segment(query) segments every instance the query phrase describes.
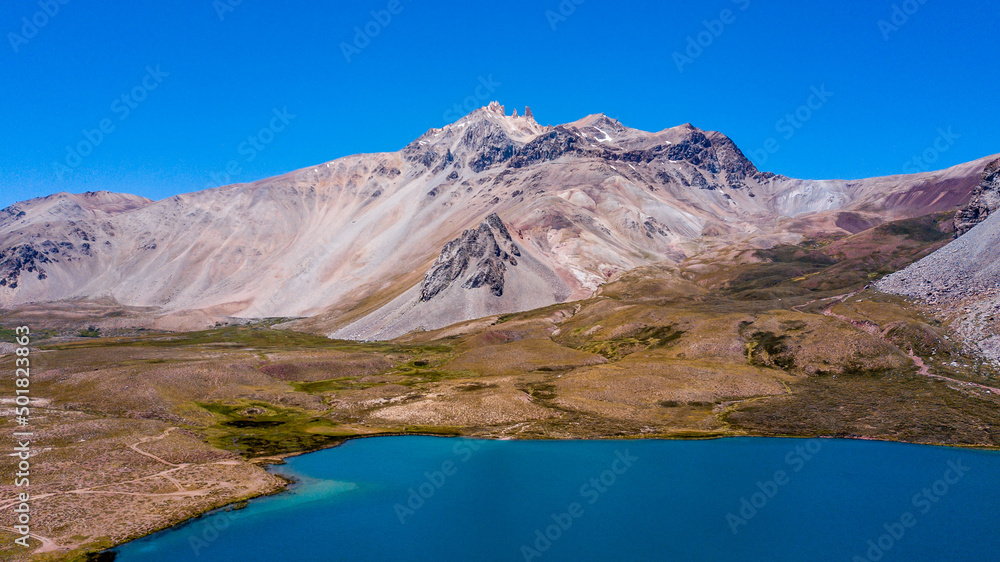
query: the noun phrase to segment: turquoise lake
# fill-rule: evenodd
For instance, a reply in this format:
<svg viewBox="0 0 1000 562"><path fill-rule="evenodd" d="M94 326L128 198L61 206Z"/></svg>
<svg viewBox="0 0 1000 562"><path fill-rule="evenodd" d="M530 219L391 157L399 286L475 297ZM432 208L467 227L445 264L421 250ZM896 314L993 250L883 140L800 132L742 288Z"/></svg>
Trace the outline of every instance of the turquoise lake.
<svg viewBox="0 0 1000 562"><path fill-rule="evenodd" d="M700 441L478 441L425 437L386 437L350 441L339 447L293 458L273 470L299 480L287 493L251 501L245 509L217 512L116 549L118 561L416 560L421 561L477 560L738 561L1000 561L1000 453L866 441L741 438Z"/></svg>

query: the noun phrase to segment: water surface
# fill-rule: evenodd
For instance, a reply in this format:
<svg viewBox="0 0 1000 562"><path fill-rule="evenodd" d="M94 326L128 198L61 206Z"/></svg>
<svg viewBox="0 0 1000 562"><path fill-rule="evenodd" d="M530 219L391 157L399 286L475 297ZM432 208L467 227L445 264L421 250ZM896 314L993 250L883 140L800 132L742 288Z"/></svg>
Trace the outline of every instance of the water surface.
<svg viewBox="0 0 1000 562"><path fill-rule="evenodd" d="M118 561L170 561L204 559L216 561L333 560L584 560L771 561L789 560L972 561L995 560L1000 537L1000 453L866 441L738 438L703 441L476 441L426 437L387 437L351 441L340 447L292 458L274 471L299 479L290 492L252 501L246 509L216 513L118 548Z"/></svg>

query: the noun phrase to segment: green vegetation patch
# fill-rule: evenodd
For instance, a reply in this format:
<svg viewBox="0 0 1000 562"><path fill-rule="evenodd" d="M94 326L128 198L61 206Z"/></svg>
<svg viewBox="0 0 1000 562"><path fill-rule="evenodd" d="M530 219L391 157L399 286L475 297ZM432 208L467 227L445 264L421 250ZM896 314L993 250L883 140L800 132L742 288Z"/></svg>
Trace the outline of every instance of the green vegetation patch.
<svg viewBox="0 0 1000 562"><path fill-rule="evenodd" d="M530 395L533 399L545 401L548 400L552 400L556 398L556 387L554 384L546 382L535 382L522 385L517 388L522 391Z"/></svg>
<svg viewBox="0 0 1000 562"><path fill-rule="evenodd" d="M646 326L626 336L609 340L603 340L579 343L574 347L580 350L601 355L610 360L617 360L636 352L651 349L658 349L668 347L676 342L683 336L685 332L677 329L673 326Z"/></svg>
<svg viewBox="0 0 1000 562"><path fill-rule="evenodd" d="M407 386L416 386L425 383L429 383L440 382L446 380L471 378L477 376L476 374L464 371L451 371L428 369L417 369L419 370L401 371L392 374L402 375L406 378L396 384Z"/></svg>
<svg viewBox="0 0 1000 562"><path fill-rule="evenodd" d="M455 390L462 392L471 392L488 389L498 388L499 385L492 383L488 383L472 382L470 383L462 384L455 387Z"/></svg>
<svg viewBox="0 0 1000 562"><path fill-rule="evenodd" d="M784 370L792 370L795 366L795 359L788 346L789 337L785 335L778 335L769 331L757 331L750 335L746 346L749 363L754 366L763 367L772 367Z"/></svg>
<svg viewBox="0 0 1000 562"><path fill-rule="evenodd" d="M275 329L265 326L249 325L245 326L225 327L201 331L171 334L150 334L137 337L106 339L90 342L75 342L46 346L46 349L63 350L108 346L168 348L191 346L224 346L231 349L249 348L284 351L315 349L351 352L403 353L408 354L431 353L446 353L451 351L451 346L446 344L425 345L415 344L397 344L381 342L358 342L342 340L332 340L323 336L287 330Z"/></svg>
<svg viewBox="0 0 1000 562"><path fill-rule="evenodd" d="M198 403L200 407L222 418L218 423L204 430L208 442L217 447L235 452L248 457L255 457L314 450L338 443L351 432L338 432L336 423L307 411L279 406L259 401L247 401L236 403Z"/></svg>
<svg viewBox="0 0 1000 562"><path fill-rule="evenodd" d="M954 236L950 229L942 229L940 225L951 220L953 212L942 216L928 216L892 222L875 228L880 231L893 236L901 236L918 242L929 243L949 240Z"/></svg>
<svg viewBox="0 0 1000 562"><path fill-rule="evenodd" d="M54 330L47 329L45 330L32 331L30 335L30 339L33 344L43 340L54 337L59 334ZM14 343L18 335L15 330L17 329L0 326L0 343Z"/></svg>
<svg viewBox="0 0 1000 562"><path fill-rule="evenodd" d="M313 394L321 394L345 390L361 390L386 384L385 382L362 381L359 377L342 377L338 378L309 382L297 382L291 383L293 388L298 391Z"/></svg>
<svg viewBox="0 0 1000 562"><path fill-rule="evenodd" d="M82 330L78 332L78 337L91 338L97 338L101 337L100 329L94 326L90 326L86 329Z"/></svg>

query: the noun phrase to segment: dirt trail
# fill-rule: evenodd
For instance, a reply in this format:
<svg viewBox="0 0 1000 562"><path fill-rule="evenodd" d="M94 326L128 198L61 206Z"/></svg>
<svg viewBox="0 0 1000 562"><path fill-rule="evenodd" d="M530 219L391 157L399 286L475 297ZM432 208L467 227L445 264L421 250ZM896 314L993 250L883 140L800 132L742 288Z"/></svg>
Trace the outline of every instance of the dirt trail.
<svg viewBox="0 0 1000 562"><path fill-rule="evenodd" d="M168 462L157 456L139 449L138 446L144 444L154 441L158 441L165 438L174 430L179 429L176 427L170 427L164 431L161 435L142 438L141 440L129 447L138 453L153 459L163 464L174 467L185 466Z"/></svg>
<svg viewBox="0 0 1000 562"><path fill-rule="evenodd" d="M135 496L156 498L179 497L198 497L208 495L211 490L202 488L191 490L187 489L171 474L195 466L189 463L175 464L138 448L141 445L166 438L170 433L179 428L171 426L161 434L156 436L145 437L128 447L133 451L170 467L165 470L130 480L59 492L41 494L32 497L32 502L64 494L99 494ZM110 486L115 486L132 483L159 477L167 480L177 487L179 491L166 493L155 493L112 491L100 489ZM39 554L63 550L74 550L79 544L68 544L60 545L50 538L35 534L29 535L42 543L32 554ZM19 503L19 499L0 504L0 510L11 508ZM214 464L224 464L230 461L222 461Z"/></svg>
<svg viewBox="0 0 1000 562"><path fill-rule="evenodd" d="M793 310L800 313L804 313L801 308L805 307L817 302L824 301L839 299L841 302L852 296L856 294L856 292L852 292L844 295L829 297L818 299L814 299L802 304L789 307Z"/></svg>
<svg viewBox="0 0 1000 562"><path fill-rule="evenodd" d="M1000 389L986 385L952 378L932 373L930 368L922 358L915 354L912 349L908 349L907 354L918 370L919 374L927 377L945 381L964 386L977 388L991 393L1000 394ZM889 328L883 329L875 323L865 320L857 320L833 312L832 307L838 303L834 303L822 311L825 316L836 318L879 338L889 344L895 346L887 336ZM841 302L854 294L843 296Z"/></svg>
<svg viewBox="0 0 1000 562"><path fill-rule="evenodd" d="M61 550L55 541L47 537L33 533L29 533L29 537L37 540L42 543L39 547L34 550L32 554L39 554ZM19 535L21 534L12 528L7 528L5 529L11 532Z"/></svg>
<svg viewBox="0 0 1000 562"><path fill-rule="evenodd" d="M914 363L919 369L920 374L937 379L954 383L964 386L970 386L991 392L996 394L1000 394L1000 388L993 387L973 382L965 381L931 373L928 366L919 356L915 355L912 350L908 350L908 355Z"/></svg>

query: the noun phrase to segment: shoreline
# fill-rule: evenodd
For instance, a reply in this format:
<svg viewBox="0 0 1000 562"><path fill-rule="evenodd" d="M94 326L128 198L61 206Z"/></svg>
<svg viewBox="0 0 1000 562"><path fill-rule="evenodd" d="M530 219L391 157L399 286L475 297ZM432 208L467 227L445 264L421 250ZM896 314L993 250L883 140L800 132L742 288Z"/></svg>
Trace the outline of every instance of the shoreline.
<svg viewBox="0 0 1000 562"><path fill-rule="evenodd" d="M286 459L338 448L350 441L372 438L397 437L432 437L446 439L461 439L499 441L703 441L744 438L753 439L821 439L855 441L867 441L924 447L948 448L1000 452L1000 447L938 443L917 443L861 436L797 435L759 435L737 434L695 436L695 435L636 437L554 439L538 438L522 438L502 439L464 435L453 435L426 433L387 432L344 437L342 441L328 446L307 450L247 459L249 463L261 465L264 469L284 482L280 487L270 492L246 497L170 523L142 535L134 537L104 549L84 552L81 556L92 554L115 554L114 550L126 544L140 540L162 532L194 524L199 520L223 511L243 510L246 506L234 507L259 499L287 493L299 480L271 471L269 468L286 464Z"/></svg>

